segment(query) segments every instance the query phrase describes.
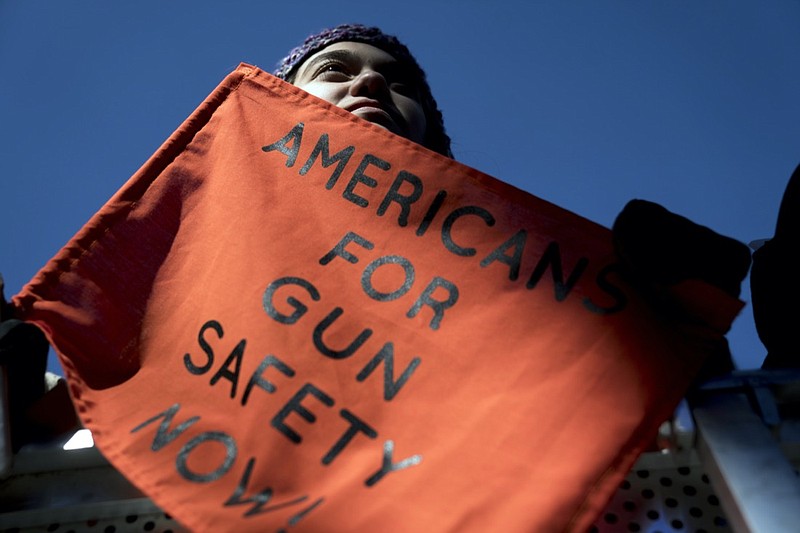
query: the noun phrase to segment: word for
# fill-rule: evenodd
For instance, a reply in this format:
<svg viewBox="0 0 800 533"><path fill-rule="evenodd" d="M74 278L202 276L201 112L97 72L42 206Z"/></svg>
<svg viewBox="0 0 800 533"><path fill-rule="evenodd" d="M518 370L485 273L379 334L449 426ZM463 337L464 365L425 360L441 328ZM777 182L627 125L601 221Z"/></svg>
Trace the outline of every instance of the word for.
<svg viewBox="0 0 800 533"><path fill-rule="evenodd" d="M415 283L415 270L411 261L403 256L388 255L376 258L367 265L362 273L360 286L366 295L374 300L383 302L396 300L409 292ZM454 306L459 296L459 289L454 283L436 275L427 285L411 306L406 314L408 318L416 317L424 307L430 308L433 314L428 326L434 330L439 329L446 310ZM315 302L320 299L319 291L310 282L294 277L286 277L271 283L264 294L263 301L264 309L271 318L283 324L295 324L309 308L291 297L287 301L295 311L290 315L285 315L276 310L272 302L275 291L283 285L291 284L303 287ZM333 249L323 256L318 263L325 266L338 257L352 264L359 263L359 257L345 247L352 242L366 250L373 250L374 244L363 237L353 232L348 232ZM396 289L386 292L379 291L374 287L373 277L380 268L389 265L397 265L403 270L403 280ZM338 353L325 347L321 340L322 334L343 311L337 306L316 328L314 334L314 344L323 354L333 358L345 358L353 352L349 349L342 353ZM365 330L358 342L350 346L356 348L371 334L371 330Z"/></svg>

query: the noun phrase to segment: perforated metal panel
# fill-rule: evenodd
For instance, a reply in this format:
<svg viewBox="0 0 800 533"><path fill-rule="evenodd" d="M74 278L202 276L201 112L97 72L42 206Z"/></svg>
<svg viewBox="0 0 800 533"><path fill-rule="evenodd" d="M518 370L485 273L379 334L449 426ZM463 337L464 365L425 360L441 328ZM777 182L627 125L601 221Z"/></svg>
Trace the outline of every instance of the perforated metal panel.
<svg viewBox="0 0 800 533"><path fill-rule="evenodd" d="M2 530L6 533L35 533L44 532L67 533L93 532L98 533L131 533L136 532L165 533L176 533L184 531L181 526L164 513L158 511L154 513L132 514L117 517L101 519L88 519L70 522L53 522L24 528L14 527Z"/></svg>
<svg viewBox="0 0 800 533"><path fill-rule="evenodd" d="M182 532L181 526L157 507L108 463L95 448L63 450L63 442L54 442L47 446L27 447L15 455L13 465L8 475L0 480L0 532L82 532L105 533L128 532Z"/></svg>
<svg viewBox="0 0 800 533"><path fill-rule="evenodd" d="M652 453L641 457L634 469L623 482L604 513L595 523L591 531L598 533L639 532L646 533L687 532L698 533L727 532L731 530L724 512L707 476L694 453L677 457L673 454Z"/></svg>
<svg viewBox="0 0 800 533"><path fill-rule="evenodd" d="M0 532L75 532L103 533L146 532L178 533L184 531L178 523L166 515L110 466L95 449L67 451L52 449L28 451L18 456L12 474L0 483ZM660 533L675 532L709 533L730 531L724 513L695 453L656 453L642 456L593 528L595 533L637 532Z"/></svg>

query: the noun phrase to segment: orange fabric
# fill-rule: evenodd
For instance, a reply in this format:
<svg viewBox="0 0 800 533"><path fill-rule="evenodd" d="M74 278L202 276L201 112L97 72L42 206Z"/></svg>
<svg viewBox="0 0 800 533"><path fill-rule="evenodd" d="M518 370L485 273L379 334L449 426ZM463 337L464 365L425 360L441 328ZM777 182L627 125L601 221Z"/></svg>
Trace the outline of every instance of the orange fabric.
<svg viewBox="0 0 800 533"><path fill-rule="evenodd" d="M704 336L660 321L616 275L609 230L405 140L315 98L251 66L241 65L52 261L13 299L19 314L43 328L62 359L76 407L101 450L117 468L185 526L200 531L448 532L453 531L581 531L588 527L664 418L669 416L705 356Z"/></svg>

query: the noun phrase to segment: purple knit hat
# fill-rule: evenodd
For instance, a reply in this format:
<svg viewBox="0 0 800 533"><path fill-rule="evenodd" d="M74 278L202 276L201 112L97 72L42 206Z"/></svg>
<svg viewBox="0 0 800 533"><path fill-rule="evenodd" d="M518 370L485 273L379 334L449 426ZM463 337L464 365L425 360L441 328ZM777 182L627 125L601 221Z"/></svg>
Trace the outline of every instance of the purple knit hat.
<svg viewBox="0 0 800 533"><path fill-rule="evenodd" d="M274 75L284 80L291 81L300 65L310 56L330 45L339 42L358 42L372 45L383 50L391 55L410 70L417 80L421 103L426 117L427 129L423 145L439 153L452 158L451 141L445 131L442 115L428 85L425 73L411 54L408 48L395 37L384 33L378 27L368 27L358 24L344 24L331 29L327 29L306 38L303 44L295 48L277 65Z"/></svg>

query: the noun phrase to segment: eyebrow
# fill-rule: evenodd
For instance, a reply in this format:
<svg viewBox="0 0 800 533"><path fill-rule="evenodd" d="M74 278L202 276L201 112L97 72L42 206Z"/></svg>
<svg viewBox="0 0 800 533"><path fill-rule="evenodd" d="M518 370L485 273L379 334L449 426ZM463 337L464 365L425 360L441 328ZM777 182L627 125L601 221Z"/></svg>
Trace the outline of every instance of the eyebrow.
<svg viewBox="0 0 800 533"><path fill-rule="evenodd" d="M357 56L353 52L346 50L331 50L333 51L324 52L302 66L302 76L309 72L313 72L313 70L318 64L333 60L339 61L346 63L356 60ZM298 70L298 78L301 74Z"/></svg>
<svg viewBox="0 0 800 533"><path fill-rule="evenodd" d="M347 64L351 64L360 60L358 54L349 50L343 50L339 49L322 53L301 66L302 74L299 69L295 79L314 71L317 65L329 61L338 61ZM377 66L377 70L391 79L402 78L414 78L413 74L409 68L392 56L392 61ZM410 79L408 81L414 82L416 80Z"/></svg>

